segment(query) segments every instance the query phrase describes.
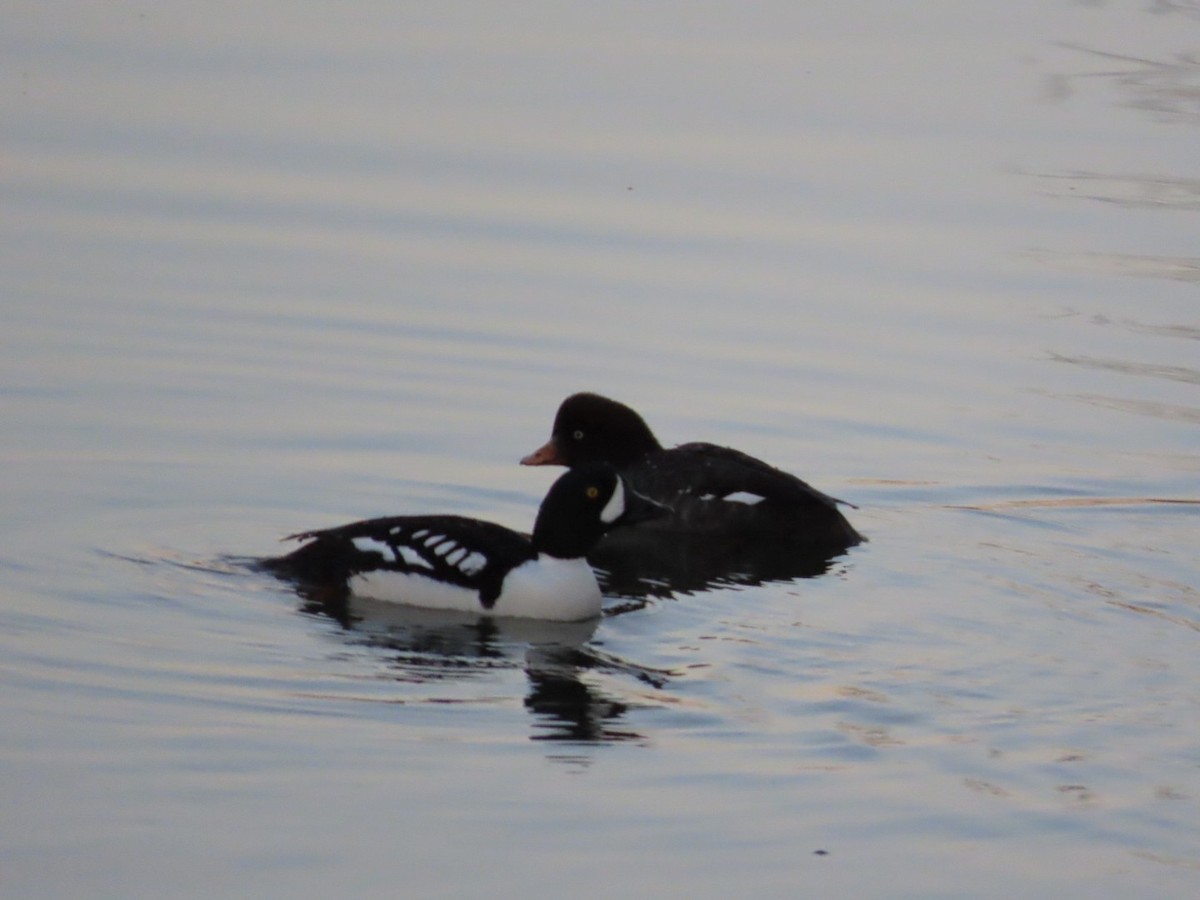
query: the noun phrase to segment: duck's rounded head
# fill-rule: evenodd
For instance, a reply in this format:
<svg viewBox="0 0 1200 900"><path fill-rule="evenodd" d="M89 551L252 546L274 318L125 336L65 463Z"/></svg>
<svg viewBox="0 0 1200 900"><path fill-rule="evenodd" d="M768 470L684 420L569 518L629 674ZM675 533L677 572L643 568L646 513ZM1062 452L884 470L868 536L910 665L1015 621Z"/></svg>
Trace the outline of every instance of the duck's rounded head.
<svg viewBox="0 0 1200 900"><path fill-rule="evenodd" d="M642 417L629 406L594 393L577 393L566 398L557 410L550 441L521 460L522 465L563 465L572 467L589 462L606 462L618 467L623 467L662 447Z"/></svg>
<svg viewBox="0 0 1200 900"><path fill-rule="evenodd" d="M592 462L573 467L552 485L541 505L532 531L532 542L537 551L561 558L570 559L584 557L608 530L662 516L669 510L629 489L610 464Z"/></svg>

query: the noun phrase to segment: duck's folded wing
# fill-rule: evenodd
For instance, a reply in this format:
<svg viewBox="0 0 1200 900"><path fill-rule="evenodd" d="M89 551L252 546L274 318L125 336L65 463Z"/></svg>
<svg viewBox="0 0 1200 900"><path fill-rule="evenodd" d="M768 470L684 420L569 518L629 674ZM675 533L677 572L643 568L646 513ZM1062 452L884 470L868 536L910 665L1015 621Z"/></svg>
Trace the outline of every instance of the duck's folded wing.
<svg viewBox="0 0 1200 900"><path fill-rule="evenodd" d="M441 581L475 589L499 578L512 567L536 555L526 537L494 523L454 516L402 516L367 520L334 528L298 533L289 538L308 542L287 557L300 562L303 557L319 558L348 575L371 571L388 570L426 575Z"/></svg>
<svg viewBox="0 0 1200 900"><path fill-rule="evenodd" d="M707 443L697 442L685 444L648 458L634 487L654 496L687 495L697 499L722 500L750 505L766 502L770 505L813 506L835 509L841 501L822 492L797 477L738 450Z"/></svg>

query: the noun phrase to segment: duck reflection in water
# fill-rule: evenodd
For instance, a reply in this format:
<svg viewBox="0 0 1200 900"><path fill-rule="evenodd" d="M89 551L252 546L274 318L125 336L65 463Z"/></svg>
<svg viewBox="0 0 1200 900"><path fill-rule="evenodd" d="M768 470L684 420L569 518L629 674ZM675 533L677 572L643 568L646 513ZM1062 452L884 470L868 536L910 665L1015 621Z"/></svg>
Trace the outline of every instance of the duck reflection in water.
<svg viewBox="0 0 1200 900"><path fill-rule="evenodd" d="M389 652L388 667L398 681L425 684L449 680L462 681L486 676L498 669L523 669L530 687L523 704L535 719L532 740L591 743L642 741L644 736L622 725L631 702L609 694L586 680L588 671L628 677L657 688L664 687L674 673L629 663L588 646L601 619L570 623L496 617L421 608L365 599L342 592L298 588L303 612L333 619L343 628L349 641Z"/></svg>

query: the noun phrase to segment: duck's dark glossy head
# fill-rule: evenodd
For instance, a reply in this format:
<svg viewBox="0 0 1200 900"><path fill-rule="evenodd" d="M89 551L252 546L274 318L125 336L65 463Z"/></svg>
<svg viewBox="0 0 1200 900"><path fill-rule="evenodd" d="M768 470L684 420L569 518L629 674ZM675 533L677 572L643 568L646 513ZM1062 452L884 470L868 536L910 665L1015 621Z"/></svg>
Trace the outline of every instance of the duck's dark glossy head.
<svg viewBox="0 0 1200 900"><path fill-rule="evenodd" d="M589 462L607 462L619 468L628 465L653 451L663 449L641 416L634 410L626 405L594 393L578 393L565 398L556 414L550 441L521 460L522 465L563 465L572 467Z"/></svg>
<svg viewBox="0 0 1200 900"><path fill-rule="evenodd" d="M665 516L669 510L629 489L610 464L602 463L586 463L571 469L553 484L542 503L533 528L532 541L536 550L561 558L570 559L584 557L610 529Z"/></svg>

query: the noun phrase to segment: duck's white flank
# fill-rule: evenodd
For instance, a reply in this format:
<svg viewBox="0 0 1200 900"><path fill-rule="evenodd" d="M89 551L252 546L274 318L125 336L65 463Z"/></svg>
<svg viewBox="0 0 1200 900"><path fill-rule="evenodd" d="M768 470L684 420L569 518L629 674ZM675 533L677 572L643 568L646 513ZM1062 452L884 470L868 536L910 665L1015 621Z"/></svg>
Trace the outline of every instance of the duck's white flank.
<svg viewBox="0 0 1200 900"><path fill-rule="evenodd" d="M455 610L494 615L564 621L580 621L600 616L602 597L593 572L586 559L564 560L541 554L537 559L525 562L511 570L505 578L500 596L490 610L483 608L477 591L453 585L416 573L379 570L354 575L349 580L349 589L356 595L382 601L401 603L430 608Z"/></svg>

